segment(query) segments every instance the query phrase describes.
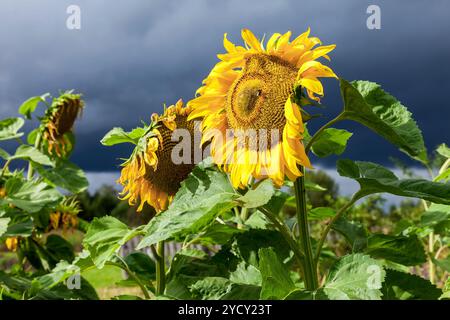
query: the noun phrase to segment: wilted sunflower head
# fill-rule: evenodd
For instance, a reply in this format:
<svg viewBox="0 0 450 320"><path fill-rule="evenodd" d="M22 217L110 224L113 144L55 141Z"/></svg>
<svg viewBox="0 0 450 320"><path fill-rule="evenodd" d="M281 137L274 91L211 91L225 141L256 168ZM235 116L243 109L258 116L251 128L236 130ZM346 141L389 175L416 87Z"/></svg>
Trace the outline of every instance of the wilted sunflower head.
<svg viewBox="0 0 450 320"><path fill-rule="evenodd" d="M145 132L141 137L131 157L123 164L123 168L118 182L123 186L122 199L128 199L130 206L139 203L137 211L141 211L146 202L158 212L165 210L173 197L180 187L180 184L192 170L194 166L194 144L189 144L191 148L191 160L186 163L175 164L172 158L172 151L177 143L172 140L172 135L175 130L184 129L192 138L194 134L194 121L188 121L188 116L190 112L190 107L183 107L183 103L180 99L176 104L167 108L164 113L160 116L156 114L152 115L152 121Z"/></svg>
<svg viewBox="0 0 450 320"><path fill-rule="evenodd" d="M84 103L81 99L81 95L68 92L55 99L50 107L48 108L42 121L43 141L47 148L48 154L55 154L61 157L66 155L72 149L72 144L68 135L72 130L75 121L80 114L84 106Z"/></svg>
<svg viewBox="0 0 450 320"><path fill-rule="evenodd" d="M193 108L189 119L202 117L203 142L211 140L211 153L216 163L227 172L231 173L232 184L236 187L245 187L251 178L271 178L277 186L282 186L285 176L292 180L301 175L298 165L311 167L302 142L304 131L302 113L299 106L294 102L293 95L304 90L307 94L301 100L307 100L306 96L318 102L323 94L323 87L318 77L336 77L333 71L316 60L321 57L328 59L327 53L334 49L335 45L321 46L321 41L317 38L309 36L310 29L290 42L291 32L272 35L265 46L248 29L243 29L241 33L247 47L236 46L224 37L224 46L227 53L218 55L220 60L203 82L203 86L197 92L198 96L187 104Z"/></svg>
<svg viewBox="0 0 450 320"><path fill-rule="evenodd" d="M78 215L81 210L78 201L73 198L66 198L59 204L57 206L54 211L50 213L50 222L47 230L55 230L61 227L65 230L72 228L76 228L78 225Z"/></svg>

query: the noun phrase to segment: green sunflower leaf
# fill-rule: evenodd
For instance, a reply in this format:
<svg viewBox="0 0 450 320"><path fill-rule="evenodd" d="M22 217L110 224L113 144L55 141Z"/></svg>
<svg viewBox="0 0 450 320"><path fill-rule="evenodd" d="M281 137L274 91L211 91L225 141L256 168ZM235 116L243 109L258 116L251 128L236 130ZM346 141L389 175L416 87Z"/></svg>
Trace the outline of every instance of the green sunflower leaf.
<svg viewBox="0 0 450 320"><path fill-rule="evenodd" d="M367 195L384 192L400 196L417 198L426 200L431 202L445 204L450 204L450 185L442 183L429 181L422 179L400 179L391 171L375 163L358 161L355 162L348 159L341 159L337 161L337 168L338 172L341 176L351 178L357 181L360 186L360 190L356 193L357 198L361 198Z"/></svg>
<svg viewBox="0 0 450 320"><path fill-rule="evenodd" d="M138 249L149 246L163 240L183 234L192 234L197 233L210 225L217 217L233 208L236 204L235 200L239 197L234 191L227 177L224 173L208 168L197 166L190 174L186 180L182 182L180 188L169 207L166 211L154 217L144 229L145 235L138 247Z"/></svg>
<svg viewBox="0 0 450 320"><path fill-rule="evenodd" d="M11 219L7 217L6 218L2 217L0 219L0 237L7 231L9 222L11 221Z"/></svg>
<svg viewBox="0 0 450 320"><path fill-rule="evenodd" d="M57 190L49 186L47 183L33 180L29 181L24 181L22 178L14 177L9 179L5 185L6 191L6 197L0 200L0 204L6 203L11 204L25 211L32 213L39 211L46 206L54 206L61 200L62 196Z"/></svg>
<svg viewBox="0 0 450 320"><path fill-rule="evenodd" d="M417 160L424 163L428 163L427 152L421 132L407 108L391 95L385 92L378 84L367 81L354 81L350 83L343 79L340 79L341 92L344 103L344 110L340 118L342 120L346 119L358 122L369 128L396 146L402 151Z"/></svg>
<svg viewBox="0 0 450 320"><path fill-rule="evenodd" d="M9 158L9 160L20 159L25 159L41 165L49 166L54 167L55 165L54 161L51 160L48 156L37 149L35 147L27 145L20 145L16 150L15 154Z"/></svg>
<svg viewBox="0 0 450 320"><path fill-rule="evenodd" d="M262 283L262 287L260 295L260 299L264 300L271 299L282 299L295 289L295 285L291 279L287 269L279 259L273 248L262 248L258 251L259 259L259 269L261 273Z"/></svg>
<svg viewBox="0 0 450 320"><path fill-rule="evenodd" d="M382 290L384 300L409 300L413 299L434 300L438 299L442 293L440 289L439 289L427 280L415 275L402 272L390 269L387 269L385 281Z"/></svg>
<svg viewBox="0 0 450 320"><path fill-rule="evenodd" d="M58 162L55 168L46 169L41 166L36 166L37 170L42 177L51 185L60 187L73 193L79 193L87 189L89 182L83 170L74 164L68 161L64 160Z"/></svg>
<svg viewBox="0 0 450 320"><path fill-rule="evenodd" d="M368 239L367 240L368 235L368 231L363 225L359 223L354 221L350 221L342 217L338 218L332 225L332 229L338 232L344 236L347 242L351 245L353 252L359 252L363 250L367 247Z"/></svg>
<svg viewBox="0 0 450 320"><path fill-rule="evenodd" d="M23 115L28 119L32 118L31 117L31 113L33 113L37 107L40 102L45 102L47 97L51 94L47 93L40 96L38 96L32 97L27 100L19 107L18 112Z"/></svg>
<svg viewBox="0 0 450 320"><path fill-rule="evenodd" d="M333 154L337 155L341 155L345 150L348 141L353 134L343 129L328 128L324 130L313 144L311 149L313 153L319 157L326 157Z"/></svg>
<svg viewBox="0 0 450 320"><path fill-rule="evenodd" d="M1 120L0 123L0 141L13 139L21 137L24 133L18 132L22 127L24 124L24 119L22 118L6 118L8 119Z"/></svg>
<svg viewBox="0 0 450 320"><path fill-rule="evenodd" d="M380 300L382 295L381 290L385 275L385 272L381 262L363 254L358 253L345 256L339 260L330 272L323 288L324 293L332 300L351 300L355 299L364 300Z"/></svg>
<svg viewBox="0 0 450 320"><path fill-rule="evenodd" d="M436 151L441 155L446 158L450 158L450 148L444 143L438 147Z"/></svg>
<svg viewBox="0 0 450 320"><path fill-rule="evenodd" d="M365 252L371 256L377 258L381 258L407 266L412 266L421 264L427 261L426 255L421 241L415 236L405 237L407 236L397 236L381 234L373 234L368 239L368 243Z"/></svg>
<svg viewBox="0 0 450 320"><path fill-rule="evenodd" d="M243 196L242 196L235 200L237 201L247 208L255 208L260 207L268 203L271 199L275 192L275 189L271 180L267 179L257 185L256 189L251 189Z"/></svg>
<svg viewBox="0 0 450 320"><path fill-rule="evenodd" d="M131 143L136 145L141 137L145 134L146 130L145 128L138 127L129 132L125 132L121 127L115 127L108 132L101 140L101 143L106 146L112 146L117 144L126 143Z"/></svg>
<svg viewBox="0 0 450 320"><path fill-rule="evenodd" d="M115 218L110 216L99 218L95 218L92 222L87 232L83 241L83 245L89 252L91 258L98 269L100 269L117 254L121 247L123 245L128 241L141 233L141 227L134 229L129 229L127 225Z"/></svg>

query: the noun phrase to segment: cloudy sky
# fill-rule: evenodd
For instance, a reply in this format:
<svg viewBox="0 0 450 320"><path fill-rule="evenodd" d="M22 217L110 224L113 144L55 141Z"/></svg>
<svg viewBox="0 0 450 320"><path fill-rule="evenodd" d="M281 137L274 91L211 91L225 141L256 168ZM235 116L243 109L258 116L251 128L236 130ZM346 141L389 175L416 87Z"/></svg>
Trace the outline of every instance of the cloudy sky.
<svg viewBox="0 0 450 320"><path fill-rule="evenodd" d="M180 97L188 101L217 59L215 55L223 51L222 44L223 33L227 32L233 42L240 42L240 28L251 28L258 36L291 30L295 34L302 33L310 25L313 35L320 37L325 44L335 43L338 47L332 54L332 67L338 75L349 80L361 79L376 81L405 104L413 113L424 134L426 143L430 149L443 142L449 143L449 134L450 50L449 34L450 30L450 3L446 1L378 1L350 0L346 1L230 0L225 1L203 0L117 0L113 1L99 0L1 0L0 8L0 118L14 116L19 105L29 97L47 92L56 93L62 89L75 89L85 95L86 109L76 128L78 141L73 160L87 171L94 172L109 172L117 170L118 158L128 155L129 147L106 148L100 145L99 140L113 125L129 129L139 124L140 119L148 120L152 112L160 111L164 103L172 104ZM338 125L354 132L344 157L389 164L389 156L402 158L402 154L376 135L359 125L345 122ZM326 121L338 113L341 107L336 80L326 80L325 87ZM381 8L381 30L369 30L366 26L367 8L372 3ZM69 30L66 26L68 5L78 5L81 10L81 30ZM318 163L330 167L334 165L332 161Z"/></svg>

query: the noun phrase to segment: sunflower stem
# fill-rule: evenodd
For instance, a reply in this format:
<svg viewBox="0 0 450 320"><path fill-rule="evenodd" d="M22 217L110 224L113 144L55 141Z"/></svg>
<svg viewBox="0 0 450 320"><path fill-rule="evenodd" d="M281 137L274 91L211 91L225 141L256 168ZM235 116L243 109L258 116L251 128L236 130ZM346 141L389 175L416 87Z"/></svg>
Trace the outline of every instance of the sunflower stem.
<svg viewBox="0 0 450 320"><path fill-rule="evenodd" d="M163 295L165 290L165 282L166 278L165 269L165 260L164 245L164 241L157 242L156 249L157 256L156 259L156 294L159 295Z"/></svg>
<svg viewBox="0 0 450 320"><path fill-rule="evenodd" d="M306 194L304 173L305 173L304 167L301 166L300 169L302 176L296 179L294 183L295 195L296 196L297 218L299 230L300 245L304 254L304 281L306 290L311 291L315 291L318 287L318 283L317 270L312 250L311 243L308 221L306 205Z"/></svg>
<svg viewBox="0 0 450 320"><path fill-rule="evenodd" d="M33 177L34 173L34 169L33 169L31 161L30 161L28 165L27 180L31 180ZM39 150L40 148L42 138L42 134L39 132L38 131L35 142L34 147Z"/></svg>

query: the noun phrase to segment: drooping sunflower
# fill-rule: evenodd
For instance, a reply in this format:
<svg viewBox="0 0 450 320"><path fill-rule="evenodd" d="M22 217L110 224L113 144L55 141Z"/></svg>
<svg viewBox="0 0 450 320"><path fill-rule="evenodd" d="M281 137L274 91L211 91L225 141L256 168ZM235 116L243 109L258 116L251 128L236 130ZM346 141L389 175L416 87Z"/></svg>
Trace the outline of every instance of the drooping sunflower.
<svg viewBox="0 0 450 320"><path fill-rule="evenodd" d="M55 154L59 156L64 156L71 150L72 144L68 135L72 131L74 123L84 107L84 103L81 99L81 95L68 92L55 99L47 110L41 122L41 129L44 143L49 154Z"/></svg>
<svg viewBox="0 0 450 320"><path fill-rule="evenodd" d="M221 61L216 64L197 92L197 97L187 104L193 109L188 119L202 118L202 142L211 141L211 153L215 162L226 172L231 173L231 180L234 187L245 187L251 177L259 179L270 178L278 187L283 184L285 176L292 180L302 175L297 165L312 167L302 144L304 129L301 108L292 100L294 92L300 89L312 100L319 101L324 92L319 77L336 77L335 73L316 59L323 57L329 60L328 53L334 49L335 45L322 46L319 38L309 37L310 29L290 42L291 32L272 35L265 46L251 31L243 28L242 33L246 46L237 46L229 41L224 34L224 46L227 52L217 56ZM253 130L256 134L244 136ZM236 131L242 136L237 138Z"/></svg>
<svg viewBox="0 0 450 320"><path fill-rule="evenodd" d="M60 203L56 207L54 211L50 213L49 220L49 226L47 227L47 231L56 230L61 227L65 230L78 227L78 215L81 210L78 201L73 198L66 198Z"/></svg>
<svg viewBox="0 0 450 320"><path fill-rule="evenodd" d="M151 123L146 132L140 139L131 157L124 163L121 171L121 175L118 181L123 187L121 194L123 200L127 199L129 204L132 206L139 204L137 211L142 211L144 204L147 203L154 208L158 212L165 210L180 187L180 183L184 180L194 167L194 144L190 143L191 153L191 157L190 161L179 163L175 163L172 158L172 150L176 146L177 142L172 141L172 134L177 129L184 129L192 138L194 134L195 121L188 121L188 116L191 110L189 107L183 107L183 103L181 99L176 104L168 107L162 115L153 114Z"/></svg>

